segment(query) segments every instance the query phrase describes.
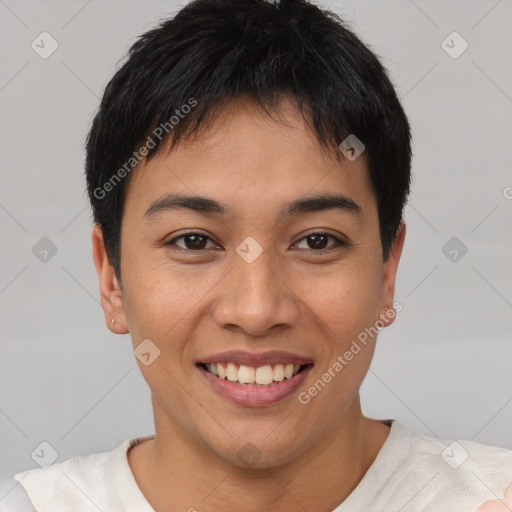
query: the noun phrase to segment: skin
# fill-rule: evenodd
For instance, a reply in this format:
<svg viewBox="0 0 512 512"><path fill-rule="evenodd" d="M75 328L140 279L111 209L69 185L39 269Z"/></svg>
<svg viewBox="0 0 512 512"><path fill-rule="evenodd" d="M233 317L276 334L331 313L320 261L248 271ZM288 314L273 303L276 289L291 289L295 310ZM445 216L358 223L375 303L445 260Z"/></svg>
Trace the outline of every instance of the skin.
<svg viewBox="0 0 512 512"><path fill-rule="evenodd" d="M504 500L491 500L486 502L479 507L476 512L510 512L512 509L512 481L504 492Z"/></svg>
<svg viewBox="0 0 512 512"><path fill-rule="evenodd" d="M156 512L171 510L226 511L331 511L355 489L376 457L390 431L387 426L362 414L358 392L373 357L376 337L370 338L368 344L305 406L297 400L298 393L308 389L347 349L362 331L380 319L385 327L395 320L383 315L393 304L396 272L405 237L404 223L385 264L382 260L377 205L370 183L364 153L355 160L338 159L320 147L313 133L306 127L292 100L283 99L279 109L283 123L269 118L247 97L236 100L197 136L139 166L130 178L124 208L121 238L121 285L108 259L99 226L92 229L93 251L107 327L117 334L131 333L133 348L148 338L160 349L160 354L148 367L136 359L152 394L156 437L135 446L128 453L128 461L140 489ZM277 404L256 408L237 405L215 392L204 380L195 363L210 354L233 349L252 351L284 350L310 359L315 365L298 391ZM233 208L233 216L205 216L187 209L163 212L148 220L143 214L154 200L169 192L208 196ZM313 193L343 193L362 207L362 216L334 209L278 220L277 211L285 204ZM235 252L236 247L250 235L264 250L250 265ZM178 239L172 247L163 244L191 230L198 230L207 236L200 256L189 239ZM324 231L351 245L321 252L321 248L337 247L336 241L328 237L319 249L305 236ZM247 465L237 454L248 442L257 447L259 460Z"/></svg>

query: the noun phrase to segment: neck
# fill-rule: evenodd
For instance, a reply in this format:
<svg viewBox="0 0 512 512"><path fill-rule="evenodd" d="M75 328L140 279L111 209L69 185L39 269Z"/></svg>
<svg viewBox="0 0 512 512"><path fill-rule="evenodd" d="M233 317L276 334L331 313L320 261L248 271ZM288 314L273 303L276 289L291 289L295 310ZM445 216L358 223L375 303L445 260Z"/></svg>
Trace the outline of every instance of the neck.
<svg viewBox="0 0 512 512"><path fill-rule="evenodd" d="M157 420L163 416L155 414L156 435L154 440L150 440L135 446L128 454L128 460L136 481L148 501L156 512L167 510L184 510L210 512L219 510L257 512L263 510L284 512L302 510L332 511L355 489L374 460L387 437L390 428L381 423L363 416L358 395L347 411L339 428L323 438L310 449L302 453L286 464L266 469L242 468L230 464L216 455L174 425Z"/></svg>

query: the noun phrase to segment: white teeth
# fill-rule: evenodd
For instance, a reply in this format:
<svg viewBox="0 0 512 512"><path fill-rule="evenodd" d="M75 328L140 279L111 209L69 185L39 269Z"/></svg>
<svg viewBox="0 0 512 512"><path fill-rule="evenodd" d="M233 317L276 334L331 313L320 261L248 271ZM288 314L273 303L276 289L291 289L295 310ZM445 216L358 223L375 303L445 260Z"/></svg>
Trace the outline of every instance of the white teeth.
<svg viewBox="0 0 512 512"><path fill-rule="evenodd" d="M274 381L282 381L284 378L284 366L280 364L274 367Z"/></svg>
<svg viewBox="0 0 512 512"><path fill-rule="evenodd" d="M238 380L241 384L246 383L250 384L254 383L255 379L255 368L242 365L241 365L238 372Z"/></svg>
<svg viewBox="0 0 512 512"><path fill-rule="evenodd" d="M238 380L238 368L232 363L228 363L226 370L226 376L229 381L234 382Z"/></svg>
<svg viewBox="0 0 512 512"><path fill-rule="evenodd" d="M289 364L284 367L284 377L287 378L291 378L293 374L294 366L293 364Z"/></svg>
<svg viewBox="0 0 512 512"><path fill-rule="evenodd" d="M287 365L278 364L273 366L269 365L265 365L257 368L243 365L239 366L233 363L222 364L218 363L215 364L207 364L206 367L209 372L222 379L226 379L232 382L237 382L240 384L247 384L270 385L274 382L279 382L290 378L298 373L301 367L300 365L287 364Z"/></svg>
<svg viewBox="0 0 512 512"><path fill-rule="evenodd" d="M274 379L274 373L272 367L268 365L256 368L255 376L255 380L257 384L270 384Z"/></svg>

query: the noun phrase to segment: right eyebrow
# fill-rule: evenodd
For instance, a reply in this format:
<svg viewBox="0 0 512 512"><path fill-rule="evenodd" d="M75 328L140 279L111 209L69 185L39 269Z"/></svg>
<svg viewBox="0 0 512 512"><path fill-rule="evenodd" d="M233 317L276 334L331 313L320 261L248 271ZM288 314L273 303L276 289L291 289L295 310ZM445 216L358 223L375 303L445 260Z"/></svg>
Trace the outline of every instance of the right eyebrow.
<svg viewBox="0 0 512 512"><path fill-rule="evenodd" d="M189 209L205 215L219 214L224 215L229 213L233 210L227 206L220 203L213 199L200 196L190 196L174 193L169 193L158 199L151 204L149 208L145 211L144 216L149 218L163 212L179 209Z"/></svg>

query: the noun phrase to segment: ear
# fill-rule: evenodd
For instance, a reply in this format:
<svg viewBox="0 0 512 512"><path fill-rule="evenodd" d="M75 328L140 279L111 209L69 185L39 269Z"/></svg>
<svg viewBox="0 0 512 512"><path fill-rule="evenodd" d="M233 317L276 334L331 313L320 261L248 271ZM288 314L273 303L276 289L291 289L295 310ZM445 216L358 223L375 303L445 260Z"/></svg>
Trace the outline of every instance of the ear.
<svg viewBox="0 0 512 512"><path fill-rule="evenodd" d="M129 332L125 310L122 291L115 274L114 269L109 260L104 242L102 231L100 225L94 225L92 232L92 244L94 261L99 280L100 287L101 303L104 311L106 324L111 331L117 334L125 334Z"/></svg>
<svg viewBox="0 0 512 512"><path fill-rule="evenodd" d="M402 220L397 230L397 234L389 255L388 259L384 265L384 270L383 279L381 287L381 300L382 308L380 316L380 321L383 327L391 325L394 321L396 314L393 308L395 283L398 265L401 255L405 239L406 225Z"/></svg>

